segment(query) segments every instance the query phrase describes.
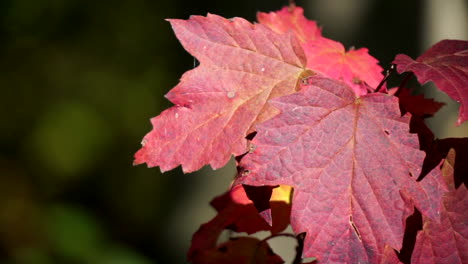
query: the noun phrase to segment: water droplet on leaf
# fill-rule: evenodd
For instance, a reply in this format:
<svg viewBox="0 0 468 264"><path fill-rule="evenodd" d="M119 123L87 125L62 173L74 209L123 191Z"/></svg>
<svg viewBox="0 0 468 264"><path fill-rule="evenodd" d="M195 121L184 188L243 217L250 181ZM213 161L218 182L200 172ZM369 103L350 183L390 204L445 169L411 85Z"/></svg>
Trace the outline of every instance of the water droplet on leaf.
<svg viewBox="0 0 468 264"><path fill-rule="evenodd" d="M306 77L306 78L301 79L301 84L304 85L309 85L310 83L309 82L309 78Z"/></svg>
<svg viewBox="0 0 468 264"><path fill-rule="evenodd" d="M248 153L249 151L249 153L253 153L256 148L256 145L252 144L250 144L249 149Z"/></svg>

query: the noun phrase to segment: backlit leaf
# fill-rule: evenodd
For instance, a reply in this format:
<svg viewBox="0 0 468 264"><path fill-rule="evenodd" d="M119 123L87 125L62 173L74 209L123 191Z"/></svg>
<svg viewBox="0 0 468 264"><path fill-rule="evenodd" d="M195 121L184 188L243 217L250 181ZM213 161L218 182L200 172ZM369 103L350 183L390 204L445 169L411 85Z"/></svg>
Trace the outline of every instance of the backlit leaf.
<svg viewBox="0 0 468 264"><path fill-rule="evenodd" d="M325 75L332 78L345 81L355 92L358 96L363 95L368 93L367 88L375 89L383 78L382 69L378 64L378 60L371 56L366 48L361 48L356 50L353 48L347 51L341 43L321 36L321 31L315 21L311 21L304 17L302 8L298 7L285 7L281 10L276 12L264 13L259 13L257 17L259 22L271 28L277 32L282 33L290 31L294 32L300 41L307 57L307 68Z"/></svg>
<svg viewBox="0 0 468 264"><path fill-rule="evenodd" d="M344 46L339 42L323 37L313 41L303 44L304 51L307 58L307 68L321 73L331 78L342 80L350 86L358 97L368 93L367 89L371 88L371 90L375 89L383 78L382 69L378 64L378 60L370 55L367 48L351 49L346 51Z"/></svg>
<svg viewBox="0 0 468 264"><path fill-rule="evenodd" d="M445 189L439 170L434 170L421 182L416 182L424 157L424 152L419 150L417 135L409 133L409 114L401 116L397 97L380 93L370 94L357 98L350 87L342 82L317 76L308 78L309 84L297 93L272 100L272 104L282 111L279 115L258 126L257 134L252 142L256 147L252 154L247 154L239 164L250 173L240 175L236 182L253 185L291 185L294 189L291 218L291 225L296 233L307 232L303 257L317 257L323 263L335 262L348 263L379 263L382 259L386 245L397 250L401 248L404 231L404 222L415 206L425 215L437 219L442 195Z"/></svg>
<svg viewBox="0 0 468 264"><path fill-rule="evenodd" d="M224 166L232 155L239 155L247 151L245 136L255 130L254 125L268 119L276 114L277 110L265 103L270 99L295 92L298 88L297 82L303 77L306 60L299 42L293 34L278 34L260 24L254 25L241 18L227 19L210 14L206 17L193 16L188 20L171 19L170 21L176 35L186 50L200 61L200 66L185 73L182 77L180 83L165 96L176 105L151 120L154 129L143 138L143 146L135 155L135 164L147 163L148 167L159 166L163 172L181 165L184 172L191 172L209 164L215 169Z"/></svg>
<svg viewBox="0 0 468 264"><path fill-rule="evenodd" d="M311 41L321 37L321 29L317 25L315 21L308 20L304 15L304 10L300 7L283 7L280 11L267 13L261 12L257 13L257 20L262 24L267 26L272 29L276 32L280 33L284 33L289 31L293 31L298 38L303 43Z"/></svg>
<svg viewBox="0 0 468 264"><path fill-rule="evenodd" d="M233 187L230 191L214 199L210 204L217 210L217 215L211 220L201 226L197 232L193 235L191 247L188 253L188 260L197 260L204 259L207 254L214 254L212 251L218 247L217 242L222 231L226 229L238 232L244 232L251 234L260 231L270 231L274 234L285 229L289 223L289 214L291 206L289 198L291 188L287 187L271 188L273 190L267 198L270 202L273 225L271 227L259 213L253 203L248 197L242 185L238 185ZM288 194L285 193L289 190Z"/></svg>
<svg viewBox="0 0 468 264"><path fill-rule="evenodd" d="M449 152L442 169L443 175L450 189L451 190L444 195L442 208L440 212L440 221L435 221L427 217L423 216L423 230L418 234L414 251L412 257L412 263L436 264L447 264L468 263L468 192L465 185L462 185L456 190L453 178L455 158L455 152L452 148Z"/></svg>
<svg viewBox="0 0 468 264"><path fill-rule="evenodd" d="M436 44L415 60L404 54L398 54L393 62L397 67L398 73L412 71L416 76L420 84L424 84L432 80L439 89L447 94L454 100L460 103L459 117L456 124L459 125L463 122L468 119L468 54L468 41L454 40L443 40Z"/></svg>

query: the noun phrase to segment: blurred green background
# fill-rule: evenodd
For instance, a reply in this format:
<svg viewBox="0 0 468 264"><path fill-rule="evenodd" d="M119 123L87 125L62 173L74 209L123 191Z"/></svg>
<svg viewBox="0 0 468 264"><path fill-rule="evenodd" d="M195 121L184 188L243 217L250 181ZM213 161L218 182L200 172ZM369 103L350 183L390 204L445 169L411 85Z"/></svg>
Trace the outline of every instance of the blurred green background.
<svg viewBox="0 0 468 264"><path fill-rule="evenodd" d="M87 263L122 264L185 263L185 255L191 235L202 222L210 219L209 200L228 188L233 168L215 174L206 169L199 173L183 175L179 168L162 175L157 168L132 167L133 155L139 148L141 139L151 128L149 119L171 105L162 95L176 85L181 74L193 67L193 59L178 43L165 18L187 18L192 14L214 13L227 17L241 16L253 22L257 11L273 11L281 8L288 1L208 1L161 1L127 0L101 1L87 0L1 0L0 5L0 158L0 263L14 264ZM317 19L324 28L324 35L343 42L345 46L368 47L371 54L381 60L384 67L401 51L415 58L420 52L423 2L419 1L400 1L355 1L353 14L359 12L359 23L350 31L339 12L328 15L325 1L296 1L308 11L308 17ZM197 199L198 189L205 190L203 198ZM200 201L198 205L186 204L190 200ZM186 233L178 231L188 225Z"/></svg>

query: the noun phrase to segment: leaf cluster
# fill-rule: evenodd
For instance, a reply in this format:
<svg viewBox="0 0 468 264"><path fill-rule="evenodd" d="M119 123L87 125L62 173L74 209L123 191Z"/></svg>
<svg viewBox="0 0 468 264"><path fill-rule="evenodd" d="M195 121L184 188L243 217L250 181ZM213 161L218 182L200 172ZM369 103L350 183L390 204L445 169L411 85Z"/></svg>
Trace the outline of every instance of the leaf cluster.
<svg viewBox="0 0 468 264"><path fill-rule="evenodd" d="M194 234L188 258L192 263L284 263L271 249L266 241L278 236L289 236L297 241L295 264L311 257L322 263L468 263L468 193L466 187L468 171L466 167L468 138L436 139L424 122L425 118L432 116L444 105L419 95L412 95L406 84L414 75L421 85L431 80L442 91L461 104L457 126L468 119L468 41L442 40L415 60L400 53L385 73L366 48L346 50L341 43L324 37L316 23L304 17L302 8L291 5L276 12L258 14L258 24L253 24L241 18L226 19L216 15L194 16L187 20L169 19L177 37L187 51L200 62L199 66L183 74L180 83L165 96L175 105L151 120L154 129L143 138L143 147L135 154L135 164L145 163L149 166L159 166L163 172L181 165L184 172L194 171L209 163L214 169L224 166L232 156L236 156L238 172L229 191L211 202L218 214ZM235 237L219 244L218 237L225 229L250 234L260 231L269 231L272 235L262 240L251 237ZM387 87L386 81L391 74L407 75L398 87ZM281 234L289 223L296 234Z"/></svg>

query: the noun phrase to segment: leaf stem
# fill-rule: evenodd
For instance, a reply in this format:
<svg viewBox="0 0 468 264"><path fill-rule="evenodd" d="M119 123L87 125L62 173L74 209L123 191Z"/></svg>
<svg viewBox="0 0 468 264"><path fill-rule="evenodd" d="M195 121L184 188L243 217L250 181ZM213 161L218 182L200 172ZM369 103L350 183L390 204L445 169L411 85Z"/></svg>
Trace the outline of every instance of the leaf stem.
<svg viewBox="0 0 468 264"><path fill-rule="evenodd" d="M405 77L399 86L397 91L396 91L394 95L398 97L402 90L405 89L407 84L411 78L414 74L413 72L409 72Z"/></svg>
<svg viewBox="0 0 468 264"><path fill-rule="evenodd" d="M384 77L375 90L375 92L379 92L380 90L383 86L391 74L396 70L396 66L395 64L391 64L389 69L386 70L385 73Z"/></svg>

